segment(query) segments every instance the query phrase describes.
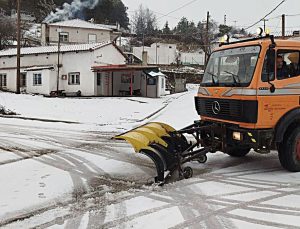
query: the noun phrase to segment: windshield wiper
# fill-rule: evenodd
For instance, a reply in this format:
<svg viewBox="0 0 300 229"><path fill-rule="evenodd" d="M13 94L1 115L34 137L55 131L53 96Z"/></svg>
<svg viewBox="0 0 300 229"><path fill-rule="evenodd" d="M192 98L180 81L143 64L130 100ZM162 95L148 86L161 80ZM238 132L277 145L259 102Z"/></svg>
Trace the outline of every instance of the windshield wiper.
<svg viewBox="0 0 300 229"><path fill-rule="evenodd" d="M214 85L217 85L218 83L215 79L214 77L218 77L216 75L210 72L205 72L210 75L211 75L212 81Z"/></svg>
<svg viewBox="0 0 300 229"><path fill-rule="evenodd" d="M226 73L230 74L232 76L233 80L236 85L240 85L240 81L239 76L233 73L228 71L223 71Z"/></svg>

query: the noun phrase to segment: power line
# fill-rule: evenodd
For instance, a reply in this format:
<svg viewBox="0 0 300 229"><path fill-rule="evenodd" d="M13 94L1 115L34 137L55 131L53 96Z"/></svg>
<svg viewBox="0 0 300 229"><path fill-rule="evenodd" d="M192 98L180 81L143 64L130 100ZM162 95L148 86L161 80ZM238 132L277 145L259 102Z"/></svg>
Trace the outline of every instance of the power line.
<svg viewBox="0 0 300 229"><path fill-rule="evenodd" d="M300 14L285 14L286 17L293 17L300 16ZM275 19L283 17L281 16L283 15L279 15L271 18L268 18L268 20L272 20Z"/></svg>
<svg viewBox="0 0 300 229"><path fill-rule="evenodd" d="M149 9L152 13L161 15L165 15L165 14L160 12L154 11L150 9ZM165 16L167 17L175 19L180 20L181 18L176 17L168 15L169 16ZM130 11L126 11L129 12L134 13L138 11L136 10L132 10Z"/></svg>
<svg viewBox="0 0 300 229"><path fill-rule="evenodd" d="M162 16L157 18L157 20L158 20L171 14L183 8L184 8L189 5L197 1L200 1L198 0L193 0L189 2L174 10L173 10L166 14Z"/></svg>
<svg viewBox="0 0 300 229"><path fill-rule="evenodd" d="M271 14L279 7L285 2L288 0L282 0L278 5L267 14L262 18L258 21L244 29L246 30L251 28L256 25L263 20L268 16Z"/></svg>

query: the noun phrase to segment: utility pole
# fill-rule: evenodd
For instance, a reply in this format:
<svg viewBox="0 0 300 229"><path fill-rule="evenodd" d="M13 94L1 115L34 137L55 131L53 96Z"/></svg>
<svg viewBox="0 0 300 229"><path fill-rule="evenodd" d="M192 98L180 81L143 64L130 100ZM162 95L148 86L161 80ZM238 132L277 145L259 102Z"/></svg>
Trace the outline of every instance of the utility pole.
<svg viewBox="0 0 300 229"><path fill-rule="evenodd" d="M158 50L158 46L156 41L156 66L158 63L158 52L157 54Z"/></svg>
<svg viewBox="0 0 300 229"><path fill-rule="evenodd" d="M232 21L234 22L234 26L236 29L237 21L237 20Z"/></svg>
<svg viewBox="0 0 300 229"><path fill-rule="evenodd" d="M21 0L17 0L17 67L16 84L16 93L19 94L20 94L20 64L21 46L21 24L20 3Z"/></svg>
<svg viewBox="0 0 300 229"><path fill-rule="evenodd" d="M267 19L263 19L263 24L264 22L263 26L263 30L265 33L266 29L266 21L269 21Z"/></svg>
<svg viewBox="0 0 300 229"><path fill-rule="evenodd" d="M58 61L57 66L57 97L59 94L59 84L60 68L60 45L61 47L60 42L61 42L60 38L60 35L62 31L59 27L58 30L58 50L57 63Z"/></svg>
<svg viewBox="0 0 300 229"><path fill-rule="evenodd" d="M286 37L285 36L285 14L282 14L282 38Z"/></svg>
<svg viewBox="0 0 300 229"><path fill-rule="evenodd" d="M209 37L209 19L210 15L208 10L207 14L206 27L206 32L205 45L205 49L204 47L205 51L205 66L206 68L208 57L208 53Z"/></svg>

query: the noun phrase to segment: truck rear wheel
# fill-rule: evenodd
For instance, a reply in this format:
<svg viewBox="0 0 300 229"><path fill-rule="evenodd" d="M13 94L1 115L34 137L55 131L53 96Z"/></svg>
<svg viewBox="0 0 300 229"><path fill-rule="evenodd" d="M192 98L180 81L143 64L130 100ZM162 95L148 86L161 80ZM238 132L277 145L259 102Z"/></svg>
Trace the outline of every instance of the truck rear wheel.
<svg viewBox="0 0 300 229"><path fill-rule="evenodd" d="M278 147L278 154L281 165L286 169L292 172L299 172L300 170L300 127L298 127L293 130L287 134L287 135L283 141L283 143L280 143Z"/></svg>
<svg viewBox="0 0 300 229"><path fill-rule="evenodd" d="M250 151L250 148L241 148L235 147L231 147L227 150L226 154L227 154L233 157L243 157L247 155Z"/></svg>

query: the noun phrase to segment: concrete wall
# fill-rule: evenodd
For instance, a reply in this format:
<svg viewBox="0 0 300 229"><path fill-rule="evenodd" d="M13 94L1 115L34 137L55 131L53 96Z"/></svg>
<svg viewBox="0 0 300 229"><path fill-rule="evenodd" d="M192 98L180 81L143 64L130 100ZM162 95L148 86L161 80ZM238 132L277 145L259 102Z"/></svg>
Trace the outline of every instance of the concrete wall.
<svg viewBox="0 0 300 229"><path fill-rule="evenodd" d="M199 52L182 52L181 54L181 58L180 58L183 65L204 65L205 55L203 52L197 51Z"/></svg>

